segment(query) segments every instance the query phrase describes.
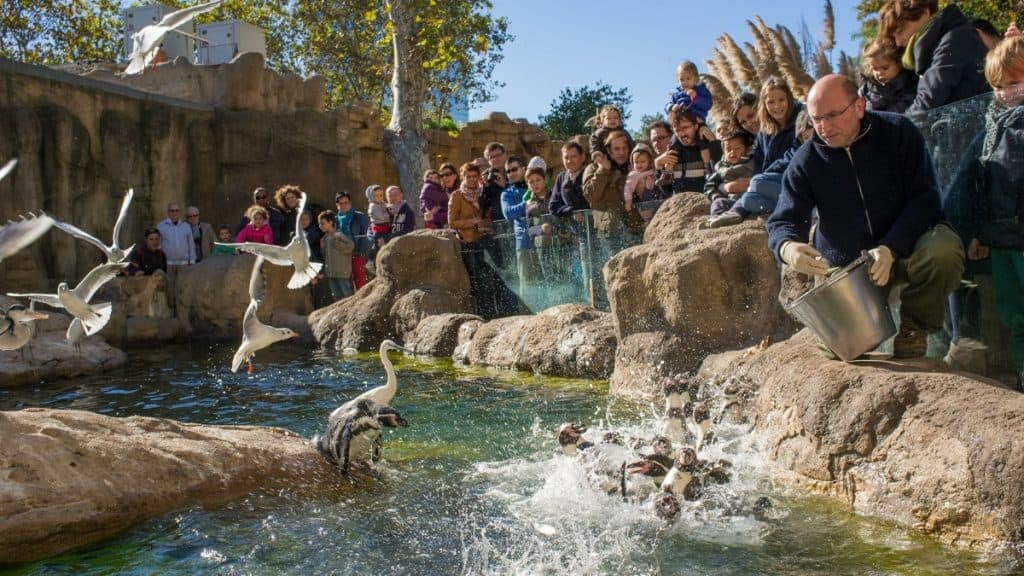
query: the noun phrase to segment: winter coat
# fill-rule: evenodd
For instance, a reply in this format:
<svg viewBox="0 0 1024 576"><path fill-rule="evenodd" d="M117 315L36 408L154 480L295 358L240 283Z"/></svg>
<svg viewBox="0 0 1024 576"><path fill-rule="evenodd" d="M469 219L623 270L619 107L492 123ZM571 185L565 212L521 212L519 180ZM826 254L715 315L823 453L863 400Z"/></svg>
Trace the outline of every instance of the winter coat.
<svg viewBox="0 0 1024 576"><path fill-rule="evenodd" d="M482 205L479 199L477 206L464 198L462 192L456 191L450 195L448 210L448 226L456 231L464 243L471 243L479 240L481 227L488 231L491 219L490 208L483 209L478 205ZM475 225L470 221L474 218L479 218L483 220L479 225Z"/></svg>
<svg viewBox="0 0 1024 576"><path fill-rule="evenodd" d="M244 227L236 236L236 243L250 242L266 244L274 244L273 232L269 224L265 224L257 229L250 223Z"/></svg>
<svg viewBox="0 0 1024 576"><path fill-rule="evenodd" d="M705 84L702 82L693 87L697 97L693 100L682 87L678 87L671 94L670 100L665 107L665 114L669 114L675 105L679 105L682 109L690 111L699 117L702 121L706 121L707 116L712 106L712 96L710 91Z"/></svg>
<svg viewBox="0 0 1024 576"><path fill-rule="evenodd" d="M396 207L392 207L393 211L390 222L391 226L391 231L388 238L391 238L407 234L415 229L416 223L415 214L407 202L403 201Z"/></svg>
<svg viewBox="0 0 1024 576"><path fill-rule="evenodd" d="M984 225L979 227L978 236L982 243L991 247L1016 250L1024 250L1024 104L1009 109L995 102L990 107L986 117L986 129L979 162L981 181L980 189L985 197L981 203Z"/></svg>
<svg viewBox="0 0 1024 576"><path fill-rule="evenodd" d="M584 170L583 183L583 193L590 205L595 230L602 233L612 234L618 231L623 221L624 209L623 192L628 165L620 166L611 160L611 167L608 171L596 163L592 163Z"/></svg>
<svg viewBox="0 0 1024 576"><path fill-rule="evenodd" d="M858 257L862 251L881 245L889 247L896 258L908 258L920 236L939 222L942 216L937 178L922 134L906 117L890 113L865 112L857 139L847 148L829 147L816 135L796 152L782 179L782 190L777 206L767 222L770 249L781 262L779 251L786 241L807 242L813 211L817 207L819 221L813 243L831 265L844 266Z"/></svg>
<svg viewBox="0 0 1024 576"><path fill-rule="evenodd" d="M918 78L914 72L909 70L903 70L890 82L883 84L870 75L862 75L863 83L859 91L860 95L865 98L867 109L879 112L887 112L904 113L915 100L917 93Z"/></svg>
<svg viewBox="0 0 1024 576"><path fill-rule="evenodd" d="M701 146L686 146L673 135L669 150L675 152L678 162L673 168L673 193L692 192L700 193L703 189L707 175L704 162L701 155Z"/></svg>
<svg viewBox="0 0 1024 576"><path fill-rule="evenodd" d="M738 163L733 164L724 159L715 164L715 172L708 176L704 188L704 193L712 200L718 197L728 197L729 194L721 190L720 185L732 182L741 178L751 178L754 174L754 160L750 157L743 157Z"/></svg>
<svg viewBox="0 0 1024 576"><path fill-rule="evenodd" d="M514 235L517 250L533 250L535 246L533 240L527 232L529 225L529 220L527 216L527 204L523 198L528 189L522 181L517 183L510 183L501 196L501 207L506 219L513 222Z"/></svg>
<svg viewBox="0 0 1024 576"><path fill-rule="evenodd" d="M575 178L571 178L569 171L565 169L556 178L550 194L549 207L550 213L559 216L571 216L573 212L590 209L590 205L583 193L583 176L584 170L580 170Z"/></svg>
<svg viewBox="0 0 1024 576"><path fill-rule="evenodd" d="M984 63L987 51L974 27L954 3L939 11L931 23L912 46L916 73L919 77L916 96L911 106L907 109L908 113L922 112L990 91L984 76Z"/></svg>
<svg viewBox="0 0 1024 576"><path fill-rule="evenodd" d="M319 247L324 257L324 276L328 278L352 278L352 257L355 243L342 232L336 231L322 236L319 241Z"/></svg>
<svg viewBox="0 0 1024 576"><path fill-rule="evenodd" d="M420 209L424 215L425 224L432 222L434 228L443 228L447 226L447 212L448 208L449 194L441 185L429 180L425 180L419 196ZM428 212L435 207L440 207L431 219Z"/></svg>

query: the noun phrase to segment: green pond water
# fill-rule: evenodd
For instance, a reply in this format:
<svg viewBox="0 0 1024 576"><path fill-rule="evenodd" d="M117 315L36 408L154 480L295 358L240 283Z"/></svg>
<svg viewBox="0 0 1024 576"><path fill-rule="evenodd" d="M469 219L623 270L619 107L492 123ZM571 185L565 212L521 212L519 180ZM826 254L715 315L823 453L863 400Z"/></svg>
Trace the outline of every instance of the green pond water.
<svg viewBox="0 0 1024 576"><path fill-rule="evenodd" d="M337 488L316 493L266 492L215 509L183 509L149 521L94 547L28 565L0 568L0 572L14 574L362 574L440 575L455 574L858 574L1014 574L1020 565L1009 556L982 557L940 546L929 539L878 521L854 516L828 500L784 492L768 483L765 465L743 428L721 426L722 441L711 450L734 461L734 482L711 490L702 502L686 504L678 522L669 525L654 516L647 479L633 479L629 501L599 493L588 482L580 461L557 453L554 433L560 423L573 420L590 426L592 440L612 429L643 439L659 430L657 407L608 398L606 384L453 367L449 362L412 359L394 353L400 388L393 404L412 425L386 435L380 482L364 477L354 486L339 475ZM383 370L376 355L343 356L282 345L257 355L258 373L252 376L228 372L231 347L192 345L133 350L129 367L99 376L0 391L0 410L37 406L89 410L113 416L144 415L198 423L282 426L310 436L325 427L328 414L344 400L383 381ZM766 495L774 504L767 514L755 517L744 504Z"/></svg>

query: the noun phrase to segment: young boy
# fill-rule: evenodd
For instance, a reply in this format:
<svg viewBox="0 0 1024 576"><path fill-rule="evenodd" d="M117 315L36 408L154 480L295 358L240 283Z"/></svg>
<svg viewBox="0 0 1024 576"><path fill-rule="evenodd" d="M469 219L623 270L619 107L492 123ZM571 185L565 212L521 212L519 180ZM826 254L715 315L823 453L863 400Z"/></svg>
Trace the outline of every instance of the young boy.
<svg viewBox="0 0 1024 576"><path fill-rule="evenodd" d="M686 60L679 64L676 72L679 86L670 95L670 100L665 109L667 115L674 110L689 110L698 118L700 126L706 125L707 116L712 106L712 96L709 89L700 79L698 69L692 61ZM710 149L702 146L701 157L709 175L712 169Z"/></svg>
<svg viewBox="0 0 1024 576"><path fill-rule="evenodd" d="M324 267L320 276L326 278L334 301L353 295L352 272L352 255L354 248L354 241L336 229L336 216L333 210L325 210L318 215L318 223L323 235L320 240L324 261Z"/></svg>
<svg viewBox="0 0 1024 576"><path fill-rule="evenodd" d="M862 62L864 67L863 84L859 93L866 99L866 106L869 110L902 113L913 103L917 93L918 76L911 70L903 69L900 62L901 52L893 43L877 39L866 45L862 54Z"/></svg>
<svg viewBox="0 0 1024 576"><path fill-rule="evenodd" d="M708 177L703 191L712 202L710 212L712 218L728 211L743 192L729 192L726 185L742 178L750 179L754 174L755 167L753 159L749 154L752 143L752 138L748 133L742 130L732 132L723 139L724 156L716 165L714 173Z"/></svg>
<svg viewBox="0 0 1024 576"><path fill-rule="evenodd" d="M977 234L969 243L967 255L970 260L981 260L990 254L997 307L1001 321L1010 329L1010 347L1020 388L1024 374L1024 279L1020 273L1024 268L1024 230L1020 224L1024 219L1024 153L1019 146L1024 140L1024 35L1004 39L986 56L985 77L994 90L995 99L986 116L986 130L979 161L981 173L980 183L985 197L981 204L983 212Z"/></svg>
<svg viewBox="0 0 1024 576"><path fill-rule="evenodd" d="M226 225L220 225L218 228L218 241L221 243L231 243L235 240L232 235L232 231L230 227ZM215 244L212 254L215 255L232 255L235 253L232 247Z"/></svg>

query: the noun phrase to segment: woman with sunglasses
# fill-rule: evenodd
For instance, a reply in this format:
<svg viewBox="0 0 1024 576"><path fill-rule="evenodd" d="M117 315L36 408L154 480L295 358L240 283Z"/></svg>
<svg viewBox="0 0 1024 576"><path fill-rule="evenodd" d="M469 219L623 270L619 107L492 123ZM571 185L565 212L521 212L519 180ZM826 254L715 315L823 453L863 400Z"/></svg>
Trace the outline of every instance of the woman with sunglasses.
<svg viewBox="0 0 1024 576"><path fill-rule="evenodd" d="M454 166L449 163L443 163L439 170L428 169L424 175L424 180L419 199L425 227L432 229L441 229L447 227L448 213L448 204L451 193L458 188L459 180Z"/></svg>

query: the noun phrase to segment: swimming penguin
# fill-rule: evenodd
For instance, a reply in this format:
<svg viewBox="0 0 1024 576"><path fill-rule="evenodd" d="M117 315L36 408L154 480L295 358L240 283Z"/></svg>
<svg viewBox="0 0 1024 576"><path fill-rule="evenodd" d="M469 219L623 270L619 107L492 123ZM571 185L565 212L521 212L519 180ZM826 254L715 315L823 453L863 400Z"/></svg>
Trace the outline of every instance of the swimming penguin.
<svg viewBox="0 0 1024 576"><path fill-rule="evenodd" d="M706 404L702 403L698 403L693 406L692 414L686 423L687 427L694 436L696 445L698 451L707 444L715 441L716 439L711 429L712 423L709 410Z"/></svg>
<svg viewBox="0 0 1024 576"><path fill-rule="evenodd" d="M683 446L676 454L672 466L661 485L661 494L655 499L655 510L659 517L668 520L673 519L680 511L679 499L694 500L700 497L701 480L697 473L698 460L696 450L689 446Z"/></svg>
<svg viewBox="0 0 1024 576"><path fill-rule="evenodd" d="M557 434L557 440L563 454L571 456L575 455L581 450L585 450L590 448L594 445L582 436L587 431L587 427L574 423L563 423L560 427Z"/></svg>
<svg viewBox="0 0 1024 576"><path fill-rule="evenodd" d="M667 377L663 382L663 388L665 400L665 416L666 420L661 432L665 436L676 442L685 442L687 432L685 425L686 418L692 410L692 399L689 391L690 387L688 379L681 379L673 377Z"/></svg>
<svg viewBox="0 0 1024 576"><path fill-rule="evenodd" d="M380 460L381 450L380 432L382 427L409 427L408 422L395 410L389 406L377 404L370 400L361 400L344 413L331 413L326 434L314 436L313 443L324 457L338 466L343 474L347 474L351 465L369 465L372 471L372 463Z"/></svg>
<svg viewBox="0 0 1024 576"><path fill-rule="evenodd" d="M654 482L656 487L660 487L673 464L673 458L670 456L656 453L643 456L641 460L627 464L625 471L630 474L638 474L650 477Z"/></svg>
<svg viewBox="0 0 1024 576"><path fill-rule="evenodd" d="M20 304L13 304L5 310L0 309L0 350L17 350L22 348L31 340L33 333L31 322L48 318L47 314L31 310Z"/></svg>

